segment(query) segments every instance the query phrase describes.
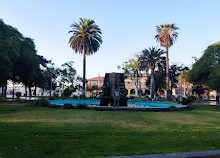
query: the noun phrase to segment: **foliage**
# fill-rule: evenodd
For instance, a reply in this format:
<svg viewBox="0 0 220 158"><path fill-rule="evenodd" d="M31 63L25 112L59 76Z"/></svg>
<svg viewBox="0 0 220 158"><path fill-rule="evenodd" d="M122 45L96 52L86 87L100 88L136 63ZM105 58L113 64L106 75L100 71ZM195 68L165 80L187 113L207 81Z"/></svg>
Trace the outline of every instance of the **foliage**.
<svg viewBox="0 0 220 158"><path fill-rule="evenodd" d="M37 106L48 107L50 104L48 100L44 99L40 99L35 101L35 106Z"/></svg>
<svg viewBox="0 0 220 158"><path fill-rule="evenodd" d="M47 107L54 108L61 108L61 105L51 104Z"/></svg>
<svg viewBox="0 0 220 158"><path fill-rule="evenodd" d="M42 84L41 80L42 76L42 71L40 71L40 64L44 65L45 66L48 61L44 58L42 56L38 56L36 53L35 45L33 39L24 36L15 28L6 24L1 20L0 21L0 75L0 86L2 87L6 86L7 82L7 80L11 79L13 83L18 83L22 82L25 86L29 88L29 92L32 93L31 92L30 88ZM2 94L5 95L7 94Z"/></svg>
<svg viewBox="0 0 220 158"><path fill-rule="evenodd" d="M81 81L81 79L78 75L77 77L76 69L73 66L74 61L69 61L71 62L67 62L61 65L61 68L58 68L56 71L57 76L59 85L61 86L59 87L64 87L65 85L67 86L71 86L75 88L76 88L77 83L75 82Z"/></svg>
<svg viewBox="0 0 220 158"><path fill-rule="evenodd" d="M90 55L93 54L98 51L99 48L102 43L102 39L101 34L102 34L101 30L98 25L96 25L94 20L80 18L80 20L79 24L77 23L75 23L71 25L72 29L69 33L73 33L69 41L70 47L77 53L83 54L83 93L83 97L85 97L85 81L86 83L85 74L85 69L86 55Z"/></svg>
<svg viewBox="0 0 220 158"><path fill-rule="evenodd" d="M70 88L66 88L63 93L65 97L69 97L72 93L73 92Z"/></svg>
<svg viewBox="0 0 220 158"><path fill-rule="evenodd" d="M199 98L200 101L201 99L201 95L205 93L205 88L201 85L195 84L197 85L193 85L192 90L192 92L198 94Z"/></svg>
<svg viewBox="0 0 220 158"><path fill-rule="evenodd" d="M121 67L119 65L118 68L123 70L124 72L125 78L129 78L129 79L133 80L136 86L136 90L138 93L139 85L139 78L141 77L140 75L141 67L139 57L137 54L134 59L130 59L129 61L125 62L124 63ZM140 97L140 94L139 95Z"/></svg>
<svg viewBox="0 0 220 158"><path fill-rule="evenodd" d="M88 106L85 104L77 104L76 109L88 109Z"/></svg>
<svg viewBox="0 0 220 158"><path fill-rule="evenodd" d="M174 42L178 36L178 32L175 31L178 29L180 29L176 27L175 24L166 24L164 25L156 26L157 30L157 34L158 33L155 37L158 42L160 42L161 46L165 47L169 47L168 48L173 45Z"/></svg>
<svg viewBox="0 0 220 158"><path fill-rule="evenodd" d="M21 96L21 92L16 92L16 97L19 99Z"/></svg>
<svg viewBox="0 0 220 158"><path fill-rule="evenodd" d="M195 101L196 100L198 99L194 96L188 96L188 100L191 102Z"/></svg>
<svg viewBox="0 0 220 158"><path fill-rule="evenodd" d="M141 52L141 54L139 58L141 70L146 70L146 75L150 69L151 73L150 87L151 93L150 92L151 98L153 98L155 91L155 68L159 69L161 62L166 58L162 56L165 52L163 50L159 49L155 48L157 47L151 47L153 48L145 49Z"/></svg>
<svg viewBox="0 0 220 158"><path fill-rule="evenodd" d="M64 104L63 107L63 109L74 109L74 105L72 104Z"/></svg>
<svg viewBox="0 0 220 158"><path fill-rule="evenodd" d="M168 109L168 111L178 111L179 109L177 107L173 106L169 106Z"/></svg>
<svg viewBox="0 0 220 158"><path fill-rule="evenodd" d="M156 26L157 30L157 35L155 36L156 40L160 43L160 45L166 48L166 88L167 90L171 89L169 87L169 65L168 52L168 48L173 45L174 41L176 40L178 36L178 32L175 31L178 29L175 25L176 24L166 24L164 25ZM167 96L167 100L170 100L170 96L168 94Z"/></svg>
<svg viewBox="0 0 220 158"><path fill-rule="evenodd" d="M214 90L220 91L220 59L220 42L219 42L212 45L208 46L204 53L200 59L196 61L192 68L189 72L189 78L191 82L195 84L204 85L209 87Z"/></svg>

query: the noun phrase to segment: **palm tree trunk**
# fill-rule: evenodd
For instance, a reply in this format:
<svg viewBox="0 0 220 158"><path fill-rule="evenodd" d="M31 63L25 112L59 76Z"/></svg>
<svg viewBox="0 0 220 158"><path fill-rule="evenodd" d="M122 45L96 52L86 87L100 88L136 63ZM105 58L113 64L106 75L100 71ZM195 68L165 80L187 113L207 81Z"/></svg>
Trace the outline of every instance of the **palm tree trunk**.
<svg viewBox="0 0 220 158"><path fill-rule="evenodd" d="M86 53L84 48L83 57L83 84L82 97L85 97L85 82L86 68Z"/></svg>
<svg viewBox="0 0 220 158"><path fill-rule="evenodd" d="M168 52L168 47L166 47L166 84L167 94L166 99L169 100L170 100L171 94L169 86L169 65Z"/></svg>
<svg viewBox="0 0 220 158"><path fill-rule="evenodd" d="M150 95L151 99L153 99L155 91L155 83L154 76L154 72L155 71L151 70L151 75L150 88L151 86L150 91Z"/></svg>

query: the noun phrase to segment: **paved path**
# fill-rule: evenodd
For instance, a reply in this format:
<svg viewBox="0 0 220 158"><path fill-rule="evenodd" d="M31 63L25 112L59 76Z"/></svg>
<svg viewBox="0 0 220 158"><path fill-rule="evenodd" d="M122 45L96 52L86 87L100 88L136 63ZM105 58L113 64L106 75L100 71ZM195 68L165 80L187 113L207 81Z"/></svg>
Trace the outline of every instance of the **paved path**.
<svg viewBox="0 0 220 158"><path fill-rule="evenodd" d="M107 157L110 158L220 158L220 150L210 150L206 151L192 152L175 153L165 154L159 154L143 155L126 156L119 156Z"/></svg>
<svg viewBox="0 0 220 158"><path fill-rule="evenodd" d="M217 101L209 101L205 102L195 102L192 104L197 104L210 105L217 105L216 102Z"/></svg>

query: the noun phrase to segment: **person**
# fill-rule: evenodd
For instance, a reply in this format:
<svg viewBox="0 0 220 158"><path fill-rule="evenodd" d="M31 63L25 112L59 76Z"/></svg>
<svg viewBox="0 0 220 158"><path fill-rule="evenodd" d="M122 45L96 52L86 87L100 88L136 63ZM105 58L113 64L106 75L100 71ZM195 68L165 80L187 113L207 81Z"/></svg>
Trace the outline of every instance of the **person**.
<svg viewBox="0 0 220 158"><path fill-rule="evenodd" d="M216 95L216 103L218 106L219 102L219 95Z"/></svg>
<svg viewBox="0 0 220 158"><path fill-rule="evenodd" d="M113 98L114 98L114 106L120 107L119 106L120 93L117 87L116 90L115 90Z"/></svg>

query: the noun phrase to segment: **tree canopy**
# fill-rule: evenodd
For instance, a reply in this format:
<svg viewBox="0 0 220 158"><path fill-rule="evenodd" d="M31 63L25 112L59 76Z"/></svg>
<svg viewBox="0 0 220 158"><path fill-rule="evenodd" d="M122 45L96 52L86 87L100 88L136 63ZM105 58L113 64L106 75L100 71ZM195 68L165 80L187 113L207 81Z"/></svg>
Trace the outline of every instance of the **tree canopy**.
<svg viewBox="0 0 220 158"><path fill-rule="evenodd" d="M189 79L192 83L196 84L203 85L207 86L214 90L220 91L220 42L219 42L212 45L208 46L204 53L200 59L196 61L192 68L189 72Z"/></svg>

